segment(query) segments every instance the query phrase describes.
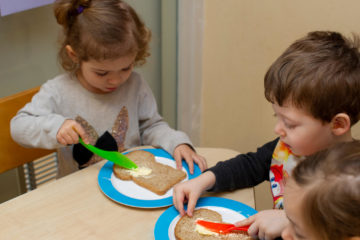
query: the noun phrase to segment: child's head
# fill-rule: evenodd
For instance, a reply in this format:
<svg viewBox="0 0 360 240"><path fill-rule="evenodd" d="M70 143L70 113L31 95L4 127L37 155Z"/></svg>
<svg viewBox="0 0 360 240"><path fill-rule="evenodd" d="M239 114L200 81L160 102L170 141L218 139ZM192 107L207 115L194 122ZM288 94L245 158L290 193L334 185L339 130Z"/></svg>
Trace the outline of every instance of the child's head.
<svg viewBox="0 0 360 240"><path fill-rule="evenodd" d="M284 240L292 239L337 240L360 239L360 141L356 141L338 144L328 149L308 157L297 165L293 172L291 177L285 188L284 201L286 213L290 221L289 226L283 231L282 236Z"/></svg>
<svg viewBox="0 0 360 240"><path fill-rule="evenodd" d="M134 64L141 64L145 62L145 58L149 55L149 48L150 32L146 27L132 7L120 0L56 0L54 7L54 12L58 23L63 26L64 34L64 39L59 54L60 61L64 69L70 72L76 72L80 67L82 63L91 60L99 62L106 60L114 60L121 57L134 55ZM75 55L72 58L71 54Z"/></svg>
<svg viewBox="0 0 360 240"><path fill-rule="evenodd" d="M350 39L344 38L341 34L334 32L317 32L310 33L292 44L271 66L265 76L265 97L272 103L276 113L284 126L277 125L275 132L280 135L287 144L294 148L294 152L299 155L309 155L321 150L338 141L359 120L360 106L360 54L358 48L360 44L357 38ZM288 134L303 122L298 122L299 118L296 114L288 119L277 112L278 109L287 111L295 109L300 117L305 116L310 120L314 120L311 124L319 125L314 129L306 129L307 137L300 140L301 134L295 133L297 139L291 140L282 135ZM338 125L343 126L342 131L333 131ZM297 140L302 141L306 145L298 147ZM317 136L324 139L318 143L313 142L319 140ZM312 147L307 145L312 142ZM335 137L333 140L328 137Z"/></svg>

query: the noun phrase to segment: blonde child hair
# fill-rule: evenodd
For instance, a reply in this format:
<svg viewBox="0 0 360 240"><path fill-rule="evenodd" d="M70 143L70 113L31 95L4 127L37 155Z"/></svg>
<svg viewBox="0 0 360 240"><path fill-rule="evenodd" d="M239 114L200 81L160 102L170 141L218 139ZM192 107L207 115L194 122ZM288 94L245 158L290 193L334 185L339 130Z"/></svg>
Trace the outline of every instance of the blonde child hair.
<svg viewBox="0 0 360 240"><path fill-rule="evenodd" d="M360 141L341 143L333 147L313 155L300 162L293 171L292 178L297 185L304 191L304 197L301 206L304 218L303 221L309 229L313 229L316 239L327 240L339 239L337 240L347 239L351 237L360 237Z"/></svg>
<svg viewBox="0 0 360 240"><path fill-rule="evenodd" d="M68 0L66 1L56 1L54 5L54 13L57 21L63 28L63 32L64 38L58 55L60 63L65 70L71 72L77 71L82 61L113 59L132 53L136 53L135 61L135 65L141 65L145 63L145 59L150 55L149 50L149 42L152 34L131 6L121 0L117 1L107 0ZM80 62L76 63L70 58L66 50L66 45L70 45L77 55Z"/></svg>

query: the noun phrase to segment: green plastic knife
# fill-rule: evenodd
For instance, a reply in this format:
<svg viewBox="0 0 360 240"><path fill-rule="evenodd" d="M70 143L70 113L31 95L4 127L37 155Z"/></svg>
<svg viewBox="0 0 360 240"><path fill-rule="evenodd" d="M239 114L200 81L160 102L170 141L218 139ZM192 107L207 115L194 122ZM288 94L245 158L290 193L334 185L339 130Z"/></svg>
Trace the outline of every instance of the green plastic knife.
<svg viewBox="0 0 360 240"><path fill-rule="evenodd" d="M106 151L98 148L94 146L89 144L85 144L81 138L79 138L79 142L87 149L95 154L99 155L99 156L112 162L115 164L119 165L121 167L129 169L136 169L137 167L137 165L127 157L119 152L115 151Z"/></svg>

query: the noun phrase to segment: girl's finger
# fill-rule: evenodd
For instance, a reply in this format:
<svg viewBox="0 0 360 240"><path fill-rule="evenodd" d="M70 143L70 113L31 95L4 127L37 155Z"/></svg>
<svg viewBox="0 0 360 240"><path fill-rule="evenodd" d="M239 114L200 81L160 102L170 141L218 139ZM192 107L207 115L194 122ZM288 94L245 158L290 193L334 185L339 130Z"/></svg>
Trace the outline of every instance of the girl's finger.
<svg viewBox="0 0 360 240"><path fill-rule="evenodd" d="M176 168L178 169L182 169L182 166L181 159L182 161L181 157L180 152L179 154L176 150L174 153L174 157L176 164Z"/></svg>
<svg viewBox="0 0 360 240"><path fill-rule="evenodd" d="M66 145L65 139L63 137L59 136L58 135L57 140L58 142L63 145Z"/></svg>
<svg viewBox="0 0 360 240"><path fill-rule="evenodd" d="M68 133L69 138L71 139L71 143L74 144L78 143L78 138L79 140L78 134L74 131L72 131Z"/></svg>
<svg viewBox="0 0 360 240"><path fill-rule="evenodd" d="M87 144L89 144L89 142L87 138L86 133L82 126L78 123L76 122L72 127L72 128L75 132L77 134L76 138L76 142L78 142L79 135L81 137L83 141Z"/></svg>
<svg viewBox="0 0 360 240"><path fill-rule="evenodd" d="M194 172L194 164L192 156L188 154L185 154L184 158L186 162L187 163L189 168L190 174L193 174Z"/></svg>
<svg viewBox="0 0 360 240"><path fill-rule="evenodd" d="M205 159L203 157L199 156L194 156L194 162L197 163L197 164L199 167L202 173L206 168L207 170L207 165Z"/></svg>

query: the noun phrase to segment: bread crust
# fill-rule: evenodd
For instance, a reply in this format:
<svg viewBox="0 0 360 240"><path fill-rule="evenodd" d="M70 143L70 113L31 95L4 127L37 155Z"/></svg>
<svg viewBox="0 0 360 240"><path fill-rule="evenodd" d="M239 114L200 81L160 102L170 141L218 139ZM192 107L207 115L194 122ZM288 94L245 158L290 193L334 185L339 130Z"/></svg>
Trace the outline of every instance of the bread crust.
<svg viewBox="0 0 360 240"><path fill-rule="evenodd" d="M234 233L214 235L204 235L200 234L195 230L196 224L196 219L200 218L209 221L218 222L222 222L222 216L218 212L208 209L204 208L200 208L195 210L192 217L185 215L178 221L175 227L174 233L177 240L252 240L253 238L244 233Z"/></svg>
<svg viewBox="0 0 360 240"><path fill-rule="evenodd" d="M170 166L156 162L154 155L147 151L140 150L136 150L127 154L127 157L137 164L138 167L150 168L152 171L149 175L143 176L134 176L129 173L129 171L114 164L113 171L116 177L122 180L131 180L138 185L147 189L159 195L164 195L169 189L182 180L186 178L186 173L180 170L175 169Z"/></svg>

